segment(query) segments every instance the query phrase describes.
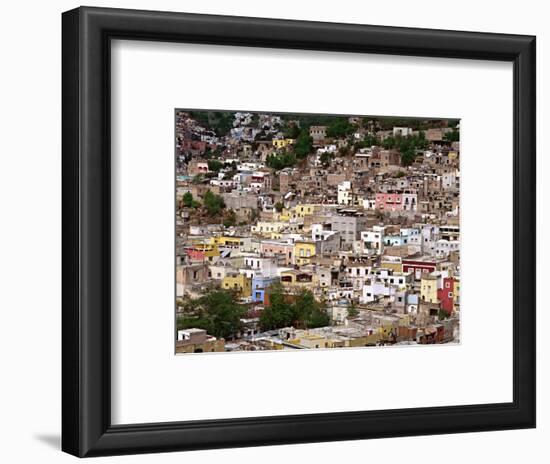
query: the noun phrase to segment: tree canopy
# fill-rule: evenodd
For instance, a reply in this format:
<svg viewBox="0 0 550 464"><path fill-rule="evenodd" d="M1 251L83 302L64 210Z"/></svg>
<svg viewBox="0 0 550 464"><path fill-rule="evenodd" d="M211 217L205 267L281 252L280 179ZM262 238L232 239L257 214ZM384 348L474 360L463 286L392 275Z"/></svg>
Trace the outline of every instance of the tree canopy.
<svg viewBox="0 0 550 464"><path fill-rule="evenodd" d="M327 137L335 138L339 138L346 137L352 134L355 130L355 126L350 123L347 118L337 118L329 124L326 131Z"/></svg>
<svg viewBox="0 0 550 464"><path fill-rule="evenodd" d="M183 195L182 199L183 205L186 207L198 208L200 205L200 203L194 199L192 194L190 193L192 192L187 192Z"/></svg>
<svg viewBox="0 0 550 464"><path fill-rule="evenodd" d="M324 168L328 167L330 165L331 161L334 157L334 156L332 153L328 152L323 152L320 157L320 161Z"/></svg>
<svg viewBox="0 0 550 464"><path fill-rule="evenodd" d="M294 145L294 152L297 158L302 159L306 158L310 154L312 153L313 149L313 140L309 133L309 128L302 128L298 136Z"/></svg>
<svg viewBox="0 0 550 464"><path fill-rule="evenodd" d="M218 172L224 167L224 163L218 160L214 159L210 159L209 161L208 159L208 167L209 171Z"/></svg>
<svg viewBox="0 0 550 464"><path fill-rule="evenodd" d="M215 194L209 190L203 195L203 203L208 215L212 217L218 215L225 206L224 199L220 196Z"/></svg>
<svg viewBox="0 0 550 464"><path fill-rule="evenodd" d="M389 136L382 141L382 146L386 149L390 149L394 148L399 150L401 155L401 161L404 166L409 166L414 162L416 155L416 149L425 149L428 147L428 143L422 130L418 134L406 136L396 135L398 136Z"/></svg>
<svg viewBox="0 0 550 464"><path fill-rule="evenodd" d="M284 209L284 205L281 201L277 201L274 206L276 211L279 213Z"/></svg>
<svg viewBox="0 0 550 464"><path fill-rule="evenodd" d="M352 303L347 309L347 317L350 318L354 318L358 316L359 312L355 304Z"/></svg>
<svg viewBox="0 0 550 464"><path fill-rule="evenodd" d="M246 312L246 308L236 302L236 298L234 293L226 290L216 290L208 293L195 300L191 300L189 306L193 312L193 315L180 316L177 320L177 326L178 330L188 328L200 328L206 330L208 334L212 335L216 337L229 338L233 336L240 330L242 325L241 319Z"/></svg>
<svg viewBox="0 0 550 464"><path fill-rule="evenodd" d="M210 111L193 111L189 113L198 123L214 131L219 136L225 136L233 126L234 113L230 112Z"/></svg>
<svg viewBox="0 0 550 464"><path fill-rule="evenodd" d="M446 141L452 142L456 142L459 141L459 129L458 131L455 127L451 130L453 131L447 132L443 135L443 139Z"/></svg>
<svg viewBox="0 0 550 464"><path fill-rule="evenodd" d="M380 145L380 141L378 137L375 135L367 134L369 135L365 135L364 139L355 143L354 146L355 149L368 148Z"/></svg>
<svg viewBox="0 0 550 464"><path fill-rule="evenodd" d="M300 128L297 124L293 123L289 123L291 124L288 124L284 132L286 138L295 139L300 135Z"/></svg>
<svg viewBox="0 0 550 464"><path fill-rule="evenodd" d="M297 324L307 328L312 328L325 326L330 323L330 319L323 304L317 301L309 290L303 290L296 298L293 304L286 301L282 285L280 284L273 284L269 290L269 297L270 305L264 308L260 317L260 322L262 329L266 330L275 329L291 326Z"/></svg>
<svg viewBox="0 0 550 464"><path fill-rule="evenodd" d="M297 161L296 157L293 153L289 152L281 152L283 153L269 155L266 160L266 165L271 168L277 171L281 170L287 167L291 167L295 165Z"/></svg>

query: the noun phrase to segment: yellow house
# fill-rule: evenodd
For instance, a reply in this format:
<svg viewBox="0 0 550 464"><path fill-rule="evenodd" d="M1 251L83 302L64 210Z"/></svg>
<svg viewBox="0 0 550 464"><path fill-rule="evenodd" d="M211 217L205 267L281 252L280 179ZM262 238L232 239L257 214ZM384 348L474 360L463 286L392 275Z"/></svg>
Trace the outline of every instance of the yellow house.
<svg viewBox="0 0 550 464"><path fill-rule="evenodd" d="M460 309L460 281L459 279L455 277L454 283L453 294L453 310L455 311L459 311Z"/></svg>
<svg viewBox="0 0 550 464"><path fill-rule="evenodd" d="M240 237L228 236L220 236L216 237L212 237L210 242L214 245L224 246L234 248L239 248L242 244L242 240Z"/></svg>
<svg viewBox="0 0 550 464"><path fill-rule="evenodd" d="M438 303L439 301L437 295L437 277L430 275L422 276L421 281L421 299L426 302L433 303Z"/></svg>
<svg viewBox="0 0 550 464"><path fill-rule="evenodd" d="M291 217L291 213L288 209L284 208L283 209L280 213L276 213L276 217L275 219L281 222L289 222Z"/></svg>
<svg viewBox="0 0 550 464"><path fill-rule="evenodd" d="M212 261L214 257L216 257L220 256L219 248L217 244L197 244L193 247L198 251L204 253L205 257L208 261Z"/></svg>
<svg viewBox="0 0 550 464"><path fill-rule="evenodd" d="M301 265L305 265L310 263L311 258L315 256L316 252L315 244L313 242L303 241L296 241L294 245L294 252L295 260L296 264Z"/></svg>
<svg viewBox="0 0 550 464"><path fill-rule="evenodd" d="M395 257L382 256L380 266L382 268L389 269L393 270L395 272L402 273L403 272L403 268L401 260L391 259Z"/></svg>
<svg viewBox="0 0 550 464"><path fill-rule="evenodd" d="M308 289L313 290L316 284L316 280L314 274L310 272L297 270L295 269L289 269L281 272L281 285L289 287L298 287L304 289Z"/></svg>
<svg viewBox="0 0 550 464"><path fill-rule="evenodd" d="M316 209L316 205L310 204L298 204L300 205L296 205L294 209L295 217L300 218L302 218L308 215L312 215L314 214Z"/></svg>
<svg viewBox="0 0 550 464"><path fill-rule="evenodd" d="M235 290L242 297L248 297L252 295L252 290L251 279L247 278L245 274L235 273L233 274L229 274L224 277L221 284L223 289L230 290Z"/></svg>
<svg viewBox="0 0 550 464"><path fill-rule="evenodd" d="M291 286L296 284L297 275L297 271L293 269L289 270L286 270L281 272L281 281L282 285L289 285Z"/></svg>
<svg viewBox="0 0 550 464"><path fill-rule="evenodd" d="M273 146L278 149L283 149L293 144L294 143L294 139L273 139L272 142Z"/></svg>
<svg viewBox="0 0 550 464"><path fill-rule="evenodd" d="M277 234L283 231L288 225L287 223L279 221L259 221L251 227L251 231L253 234L257 234L273 238L272 235L273 233Z"/></svg>

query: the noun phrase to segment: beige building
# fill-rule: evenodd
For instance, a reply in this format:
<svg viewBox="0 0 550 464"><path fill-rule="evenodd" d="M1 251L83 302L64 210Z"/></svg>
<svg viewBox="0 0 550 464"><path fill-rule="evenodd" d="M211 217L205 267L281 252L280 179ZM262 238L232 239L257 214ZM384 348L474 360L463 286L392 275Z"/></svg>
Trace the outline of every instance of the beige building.
<svg viewBox="0 0 550 464"><path fill-rule="evenodd" d="M178 335L176 343L176 353L191 353L214 352L223 352L225 348L225 343L224 339L218 339L207 334L206 329L190 328L188 329L178 330Z"/></svg>
<svg viewBox="0 0 550 464"><path fill-rule="evenodd" d="M325 126L311 126L309 131L312 138L314 144L319 144L324 142L326 138L326 133L327 127Z"/></svg>

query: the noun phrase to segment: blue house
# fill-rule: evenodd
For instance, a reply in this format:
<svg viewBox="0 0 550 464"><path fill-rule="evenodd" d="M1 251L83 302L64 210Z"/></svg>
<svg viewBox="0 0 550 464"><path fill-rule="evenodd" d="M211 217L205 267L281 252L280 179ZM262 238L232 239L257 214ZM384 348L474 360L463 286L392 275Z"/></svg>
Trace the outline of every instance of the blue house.
<svg viewBox="0 0 550 464"><path fill-rule="evenodd" d="M261 275L258 275L252 278L252 301L261 303L265 303L265 293L267 288L274 283L279 281L279 277L265 277Z"/></svg>

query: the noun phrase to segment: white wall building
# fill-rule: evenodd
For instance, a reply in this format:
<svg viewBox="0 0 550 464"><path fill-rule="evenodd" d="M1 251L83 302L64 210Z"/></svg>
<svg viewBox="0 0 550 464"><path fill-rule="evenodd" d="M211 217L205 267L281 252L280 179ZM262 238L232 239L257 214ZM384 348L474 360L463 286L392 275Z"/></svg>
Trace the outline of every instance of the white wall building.
<svg viewBox="0 0 550 464"><path fill-rule="evenodd" d="M339 205L353 205L353 199L352 186L351 181L344 181L338 184L338 194L337 201Z"/></svg>
<svg viewBox="0 0 550 464"><path fill-rule="evenodd" d="M372 228L361 232L361 241L364 253L381 255L384 250L384 233L385 227L381 226L373 226Z"/></svg>
<svg viewBox="0 0 550 464"><path fill-rule="evenodd" d="M435 256L438 258L445 257L449 256L450 252L454 251L458 251L460 248L460 242L455 240L449 241L451 240L441 239L436 242L435 247Z"/></svg>

